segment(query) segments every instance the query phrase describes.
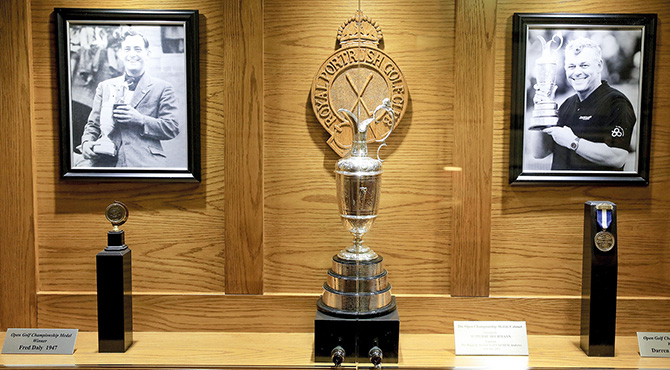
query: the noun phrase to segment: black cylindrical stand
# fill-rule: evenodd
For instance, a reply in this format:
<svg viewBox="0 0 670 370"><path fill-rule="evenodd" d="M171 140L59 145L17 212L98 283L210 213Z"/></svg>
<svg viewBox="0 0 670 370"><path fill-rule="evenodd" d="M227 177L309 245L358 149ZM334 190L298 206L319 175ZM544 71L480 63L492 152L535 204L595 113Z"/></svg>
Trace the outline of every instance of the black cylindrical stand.
<svg viewBox="0 0 670 370"><path fill-rule="evenodd" d="M132 290L131 267L131 251L125 244L123 230L108 232L108 247L96 255L97 279L98 336L99 352L125 352L133 342L132 323Z"/></svg>

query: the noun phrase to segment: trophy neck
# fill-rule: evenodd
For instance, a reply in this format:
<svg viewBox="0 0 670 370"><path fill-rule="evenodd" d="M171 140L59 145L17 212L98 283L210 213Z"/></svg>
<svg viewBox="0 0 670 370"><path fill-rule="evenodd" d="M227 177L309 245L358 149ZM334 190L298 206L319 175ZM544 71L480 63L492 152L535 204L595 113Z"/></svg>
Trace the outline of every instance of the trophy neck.
<svg viewBox="0 0 670 370"><path fill-rule="evenodd" d="M368 261L376 259L379 256L373 250L367 247L363 247L360 251L356 250L355 247L351 247L345 250L341 250L337 255L340 259L351 261Z"/></svg>
<svg viewBox="0 0 670 370"><path fill-rule="evenodd" d="M370 248L362 245L363 241L362 234L354 234L353 245L345 250L341 250L337 256L345 260L356 261L366 261L373 260L379 256Z"/></svg>
<svg viewBox="0 0 670 370"><path fill-rule="evenodd" d="M367 130L361 133L356 129L352 143L351 156L358 157L368 157L367 138Z"/></svg>

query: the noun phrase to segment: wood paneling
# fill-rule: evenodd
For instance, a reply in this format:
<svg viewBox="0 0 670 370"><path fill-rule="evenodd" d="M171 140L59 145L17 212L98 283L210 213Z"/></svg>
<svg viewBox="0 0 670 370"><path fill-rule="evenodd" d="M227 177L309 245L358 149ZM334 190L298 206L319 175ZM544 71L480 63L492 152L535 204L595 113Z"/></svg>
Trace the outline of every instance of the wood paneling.
<svg viewBox="0 0 670 370"><path fill-rule="evenodd" d="M327 367L326 363L314 364L312 348L313 336L307 333L211 333L197 332L175 333L134 333L135 341L125 354L98 353L96 333L80 332L77 338L76 352L71 356L55 355L27 356L3 355L0 359L0 366L29 370L46 365L82 369L96 369L113 367L140 369L173 368L187 369L196 368L242 370L250 368L261 369L310 369ZM410 334L401 334L399 340L399 369L437 368L441 369L476 368L494 369L508 368L573 368L588 369L599 368L649 369L653 368L668 369L668 359L639 357L636 336L620 336L616 338L616 358L587 357L579 347L579 336L564 336L528 335L529 356L456 356L454 349L454 336L445 334L420 335ZM370 368L364 362L356 364L346 361L342 369Z"/></svg>
<svg viewBox="0 0 670 370"><path fill-rule="evenodd" d="M454 144L453 148L454 166L460 170L453 173L454 203L452 210L453 232L452 265L451 274L452 296L487 296L489 292L489 274L491 199L491 172L492 132L493 112L490 108L493 102L494 60L494 38L496 27L496 1L484 0L458 1L456 10L455 88L459 93L454 96Z"/></svg>
<svg viewBox="0 0 670 370"><path fill-rule="evenodd" d="M161 1L92 1L85 5L92 8L195 9L200 11L200 64L202 183L187 183L66 181L59 179L58 101L53 7L81 7L81 2L66 0L52 1L32 0L32 14L35 94L34 115L36 154L38 246L39 291L95 291L95 255L106 246L106 232L112 227L104 218L105 207L114 200L122 201L130 208L130 218L123 228L126 232L126 242L133 251L133 289L137 292L159 291L176 292L224 292L224 239L223 84L222 67L224 19L220 5L207 2L187 0L169 5Z"/></svg>
<svg viewBox="0 0 670 370"><path fill-rule="evenodd" d="M133 299L133 313L134 329L138 331L180 331L313 332L317 294L282 295L266 294L262 296L212 294L208 295L146 294L134 294ZM580 326L580 299L575 297L520 298L511 297L498 298L398 295L397 299L401 321L401 333L453 333L453 321L496 320L526 321L529 334L579 335ZM95 306L95 294L85 293L39 293L38 298L39 327L75 327L85 331L94 331L98 328ZM666 314L670 301L666 298L623 298L618 300L617 315L617 335L634 335L636 331L670 331L670 317Z"/></svg>
<svg viewBox="0 0 670 370"><path fill-rule="evenodd" d="M33 327L36 322L35 291L36 287L35 264L35 236L33 170L33 151L31 117L32 88L30 74L31 58L30 39L31 31L29 6L23 0L9 0L0 2L0 13L3 19L0 26L0 49L4 50L4 54L0 61L0 116L2 120L0 124L0 179L0 224L2 228L2 235L0 239L0 331L11 327Z"/></svg>
<svg viewBox="0 0 670 370"><path fill-rule="evenodd" d="M102 213L111 200L122 200L131 208L125 236L134 253L133 272L136 329L142 331L267 331L311 332L317 298L334 254L352 241L338 219L333 169L337 157L326 143L328 135L316 121L308 98L314 72L335 49L337 29L357 9L358 1L294 0L223 1L185 0L167 5L159 0L94 0L85 6L99 8L199 9L200 36L202 183L62 181L59 177L58 110L53 7L81 7L77 0L32 0L29 13L16 12L23 2L13 0L2 7L10 32L3 40L16 58L2 59L3 78L3 113L10 112L0 134L3 175L2 221L11 237L2 240L2 326L7 315L46 327L72 327L95 331L95 254L103 248L108 225ZM648 187L548 186L510 187L507 183L511 65L511 19L513 12L602 12L603 1L426 1L417 3L386 0L363 3L363 12L378 22L384 34L383 51L392 57L404 73L410 94L407 113L381 153L386 159L380 216L365 241L383 256L398 301L403 333L451 333L454 320L526 320L530 334L573 334L578 333L583 201L606 198L619 204L619 334L670 329L667 312L670 296L670 253L666 206L670 198L670 129L662 122L670 116L670 94L662 88L670 83L670 31L662 26L670 19L670 8L661 0L638 3L615 0L611 7L618 12L659 12L659 22L652 136L651 182ZM31 286L33 244L37 246L38 287ZM39 291L36 314L30 301L35 290ZM452 298L448 295L489 295L494 297ZM17 304L12 295L16 292L26 299ZM38 228L33 241L33 214ZM12 281L15 272L27 280ZM235 296L223 293L265 294Z"/></svg>
<svg viewBox="0 0 670 370"><path fill-rule="evenodd" d="M307 332L312 330L317 297L313 296L224 295L220 294L201 295L195 294L182 295L176 294L133 294L133 320L134 330L141 331L224 331L275 332L298 331ZM73 294L69 293L55 294L41 292L38 296L38 314L40 327L76 327L82 330L97 331L96 300L95 294L87 293Z"/></svg>
<svg viewBox="0 0 670 370"><path fill-rule="evenodd" d="M561 295L581 295L583 203L589 200L609 200L615 202L618 208L619 270L618 293L620 297L670 296L670 254L668 250L670 235L665 210L670 198L670 131L666 122L670 114L670 93L662 87L670 82L670 28L662 26L670 19L670 8L667 1L651 1L639 3L622 0L608 2L605 10L601 1L564 2L560 1L517 1L499 0L497 13L495 94L493 107L494 121L493 179L491 229L491 294L524 296ZM605 186L509 186L507 176L508 171L510 95L512 70L511 59L512 15L516 12L568 12L600 13L609 11L620 13L658 13L659 21L657 32L656 61L652 131L650 185L645 187Z"/></svg>
<svg viewBox="0 0 670 370"><path fill-rule="evenodd" d="M223 10L226 21L223 26L224 38L224 79L225 142L225 207L227 220L225 229L226 251L226 292L241 294L263 294L263 175L263 39L263 9L261 0L251 1L225 1Z"/></svg>
<svg viewBox="0 0 670 370"><path fill-rule="evenodd" d="M265 78L264 194L265 198L265 292L320 292L333 255L351 244L352 237L341 225L338 214L333 170L338 157L326 143L329 135L316 120L309 99L312 80L319 67L335 50L338 27L355 13L357 1L290 1L270 0L264 2ZM407 112L380 155L385 159L380 212L377 221L365 238L366 244L382 255L395 293L449 293L451 178L441 170L450 160L452 143L453 54L454 3L435 1L418 4L396 1L362 2L362 11L378 23L384 36L384 52L394 60L405 76L410 96ZM380 104L372 101L367 106Z"/></svg>

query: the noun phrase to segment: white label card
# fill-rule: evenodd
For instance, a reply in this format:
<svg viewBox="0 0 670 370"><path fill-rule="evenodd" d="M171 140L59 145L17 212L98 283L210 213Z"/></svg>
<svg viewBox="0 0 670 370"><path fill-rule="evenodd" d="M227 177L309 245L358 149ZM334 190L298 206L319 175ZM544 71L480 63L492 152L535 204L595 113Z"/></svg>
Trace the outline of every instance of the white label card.
<svg viewBox="0 0 670 370"><path fill-rule="evenodd" d="M73 354L77 335L79 329L13 329L11 328L7 330L3 347L2 352L4 354Z"/></svg>
<svg viewBox="0 0 670 370"><path fill-rule="evenodd" d="M637 332L640 357L670 357L670 333L654 332Z"/></svg>
<svg viewBox="0 0 670 370"><path fill-rule="evenodd" d="M522 321L454 321L455 355L517 355L528 356L528 344L527 337L526 322Z"/></svg>

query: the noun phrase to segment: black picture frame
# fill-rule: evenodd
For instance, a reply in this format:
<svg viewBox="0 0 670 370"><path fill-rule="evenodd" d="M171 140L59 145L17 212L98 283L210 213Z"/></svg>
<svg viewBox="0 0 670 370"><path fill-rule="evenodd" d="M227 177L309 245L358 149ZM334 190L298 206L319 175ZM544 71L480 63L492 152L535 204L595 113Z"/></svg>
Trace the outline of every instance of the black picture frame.
<svg viewBox="0 0 670 370"><path fill-rule="evenodd" d="M526 184L571 184L580 183L626 185L649 185L649 172L654 68L657 14L599 14L515 13L513 17L513 34L509 183L513 185ZM560 49L552 55L558 55L556 91L554 102L558 114L561 104L574 95L572 102L576 100L576 91L572 84L580 80L571 75L569 84L564 63L564 51L569 41L580 38L588 38L597 44L602 55L603 79L608 81L612 88L619 89L631 103L635 116L634 129L627 130L616 124L610 136L630 135L630 142L622 169L592 168L588 165L580 168L579 160L561 155L571 146L575 155L584 154L584 145L579 152L579 143L584 143L581 138L558 150L559 143L537 125L541 120L534 119L532 114L545 115L547 111L535 113L534 97L539 75L535 66L539 64L546 65L546 57L538 64L545 44L555 50L561 40L553 37L560 33L563 42ZM578 105L566 104L559 126L576 122ZM545 148L549 146L533 146L534 140L544 135L552 149L547 157L541 157L545 152L539 150L533 153L532 148ZM588 128L593 135L606 135L604 121L599 129ZM605 117L598 114L578 116L579 120L589 121L593 117ZM586 102L603 101L594 93L592 99L584 98ZM599 112L604 109L605 104L595 105L593 109ZM555 165L553 155L554 149L559 153ZM609 125L619 122L609 119ZM570 71L576 69L571 62ZM544 36L542 41L536 36Z"/></svg>
<svg viewBox="0 0 670 370"><path fill-rule="evenodd" d="M61 175L62 179L200 181L199 15L197 10L154 10L55 8L60 115ZM95 159L84 157L82 142L95 143L96 151L103 147L96 145L103 131L108 133L113 144L109 153L116 152L115 156L105 156L95 153ZM140 115L124 121L110 117L120 104L131 107ZM128 73L126 68L143 71L142 77L135 83L124 78ZM124 37L138 34L142 37L133 48L124 43ZM110 107L113 98L117 104Z"/></svg>

